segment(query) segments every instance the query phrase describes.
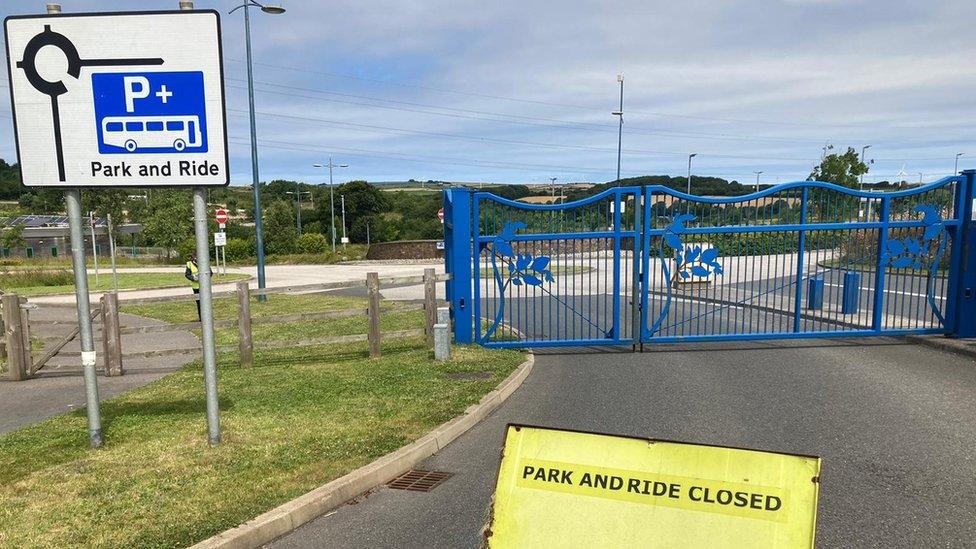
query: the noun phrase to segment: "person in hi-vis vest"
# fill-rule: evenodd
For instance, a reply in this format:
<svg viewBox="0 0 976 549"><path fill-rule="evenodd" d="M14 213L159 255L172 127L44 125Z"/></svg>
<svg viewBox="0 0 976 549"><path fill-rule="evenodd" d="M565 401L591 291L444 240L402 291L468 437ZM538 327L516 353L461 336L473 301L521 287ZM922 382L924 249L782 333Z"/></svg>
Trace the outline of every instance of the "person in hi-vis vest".
<svg viewBox="0 0 976 549"><path fill-rule="evenodd" d="M196 260L197 259L195 254L191 254L186 264L186 267L184 275L187 280L190 281L192 289L195 295L199 296L200 289L199 270ZM196 299L196 304L198 312L198 320L202 321L201 307L199 298Z"/></svg>

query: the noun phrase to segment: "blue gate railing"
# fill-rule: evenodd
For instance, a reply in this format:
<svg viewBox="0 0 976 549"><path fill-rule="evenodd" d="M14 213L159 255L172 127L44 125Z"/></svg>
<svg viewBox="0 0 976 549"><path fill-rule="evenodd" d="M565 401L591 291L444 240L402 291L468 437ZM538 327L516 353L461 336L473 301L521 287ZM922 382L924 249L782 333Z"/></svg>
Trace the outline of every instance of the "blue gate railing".
<svg viewBox="0 0 976 549"><path fill-rule="evenodd" d="M822 182L787 183L745 196L714 198L692 196L662 187L645 188L643 275L642 280L642 341L796 338L889 333L946 333L946 315L951 311L949 274L958 269L958 246L954 245L961 220L964 177L949 177L924 187L888 193L862 192Z"/></svg>
<svg viewBox="0 0 976 549"><path fill-rule="evenodd" d="M684 341L823 337L918 333L976 334L976 254L966 252L976 233L972 220L975 171L970 171L920 187L884 193L858 191L822 182L794 182L739 197L698 197L660 186L614 188L575 203L537 205L508 200L488 193L454 189L445 192L446 265L452 276L447 288L458 342L500 347L623 344Z"/></svg>

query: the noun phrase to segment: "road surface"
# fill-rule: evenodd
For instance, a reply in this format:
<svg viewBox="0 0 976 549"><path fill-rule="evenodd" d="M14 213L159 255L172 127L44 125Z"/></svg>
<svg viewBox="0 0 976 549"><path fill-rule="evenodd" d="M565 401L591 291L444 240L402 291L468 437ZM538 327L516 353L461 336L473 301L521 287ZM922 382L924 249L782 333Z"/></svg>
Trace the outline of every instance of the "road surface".
<svg viewBox="0 0 976 549"><path fill-rule="evenodd" d="M824 458L817 535L818 547L901 547L966 546L976 539L976 373L972 360L887 338L868 339L660 345L642 354L574 349L539 355L531 377L496 413L418 467L455 474L428 494L383 488L312 522L269 546L276 548L476 547L491 497L505 424L511 422L818 455Z"/></svg>

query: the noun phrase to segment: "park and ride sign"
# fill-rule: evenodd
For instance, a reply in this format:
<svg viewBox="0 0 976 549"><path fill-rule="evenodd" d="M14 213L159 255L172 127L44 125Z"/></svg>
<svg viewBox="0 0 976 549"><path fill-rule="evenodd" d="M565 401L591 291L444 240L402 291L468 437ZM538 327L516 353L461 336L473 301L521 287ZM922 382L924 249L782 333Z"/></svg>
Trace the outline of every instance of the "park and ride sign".
<svg viewBox="0 0 976 549"><path fill-rule="evenodd" d="M4 19L9 79L18 155L24 184L33 187L174 186L213 186L229 184L219 15L215 10L13 16Z"/></svg>
<svg viewBox="0 0 976 549"><path fill-rule="evenodd" d="M752 548L756 547L811 548L814 544L820 465L817 457L514 425L508 425L490 522L486 535L489 548L544 547L597 547Z"/></svg>

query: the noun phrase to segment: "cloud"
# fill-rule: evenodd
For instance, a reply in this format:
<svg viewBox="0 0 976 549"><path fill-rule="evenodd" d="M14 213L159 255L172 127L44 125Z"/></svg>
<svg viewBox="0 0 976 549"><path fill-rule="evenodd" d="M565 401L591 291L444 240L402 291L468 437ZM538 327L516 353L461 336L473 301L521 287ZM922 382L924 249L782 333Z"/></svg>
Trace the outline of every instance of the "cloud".
<svg viewBox="0 0 976 549"><path fill-rule="evenodd" d="M617 71L625 73L624 174L684 173L688 152L698 152L696 172L742 179L758 169L784 180L806 176L827 140L839 146L872 144L877 176L893 175L902 167L934 177L949 173L956 152L976 149L976 106L969 98L976 82L976 37L968 27L976 14L976 3L963 0L764 1L746 0L635 1L404 1L285 2L288 13L279 16L251 13L263 177L323 179L311 165L332 151L352 165L342 178L526 181L612 180L616 164L616 121L610 114L618 101ZM225 15L235 2L198 2L198 7L216 6L222 13L234 182L250 180L242 21L239 13ZM86 1L71 2L72 11L170 8L174 2ZM13 150L10 132L1 132L0 156Z"/></svg>

